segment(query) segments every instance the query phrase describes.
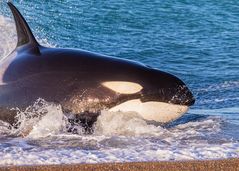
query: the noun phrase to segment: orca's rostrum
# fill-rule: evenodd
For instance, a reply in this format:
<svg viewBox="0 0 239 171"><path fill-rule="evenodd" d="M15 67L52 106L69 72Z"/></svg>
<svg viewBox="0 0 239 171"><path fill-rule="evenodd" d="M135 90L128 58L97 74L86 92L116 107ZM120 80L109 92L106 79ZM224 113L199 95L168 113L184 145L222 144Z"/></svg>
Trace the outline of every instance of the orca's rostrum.
<svg viewBox="0 0 239 171"><path fill-rule="evenodd" d="M7 57L1 61L0 68L0 119L13 124L16 113L12 108L16 108L24 109L34 103L38 98L42 98L49 102L53 102L61 105L63 110L67 114L77 115L80 121L85 121L90 125L95 122L101 110L118 111L128 112L129 111L137 112L144 120L155 121L165 123L175 120L184 114L188 109L188 107L194 104L195 100L192 94L185 84L178 78L168 73L155 69L149 67L140 63L114 57L110 57L86 51L69 49L42 47L35 39L28 25L20 13L12 3L8 2L10 8L15 20L18 40L16 49Z"/></svg>

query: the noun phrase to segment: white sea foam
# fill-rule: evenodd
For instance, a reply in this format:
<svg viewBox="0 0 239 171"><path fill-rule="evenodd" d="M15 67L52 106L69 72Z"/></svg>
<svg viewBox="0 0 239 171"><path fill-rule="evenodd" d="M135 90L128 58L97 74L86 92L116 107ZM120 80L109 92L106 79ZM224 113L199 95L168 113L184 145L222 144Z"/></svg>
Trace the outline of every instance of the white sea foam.
<svg viewBox="0 0 239 171"><path fill-rule="evenodd" d="M62 110L60 105L57 105L53 103L48 103L42 99L40 98L36 100L36 102L31 106L30 106L23 111L16 109L14 110L17 110L17 114L16 118L17 122L13 126L18 128L12 128L11 135L22 136L28 136L33 138L36 137L44 137L50 135L54 132L58 131L63 127L65 127L64 122L64 118ZM56 121L53 124L52 121Z"/></svg>
<svg viewBox="0 0 239 171"><path fill-rule="evenodd" d="M120 112L116 112L102 111L101 115L99 116L97 121L95 125L95 134L102 134L110 136L119 135L129 136L131 135L135 136L150 135L159 135L164 131L161 127L157 127L153 125L148 125L146 121L136 113L130 112L124 112L126 113Z"/></svg>
<svg viewBox="0 0 239 171"><path fill-rule="evenodd" d="M18 133L25 126L30 126L26 122L34 123L28 136L24 138L19 137L17 138L1 137L2 141L0 145L0 157L1 155L0 165L23 165L36 164L89 163L112 162L139 161L185 160L200 159L214 159L235 157L239 157L239 144L235 141L217 137L220 133L223 120L217 117L210 117L200 120L177 125L168 128L164 128L158 125L147 123L135 113L127 113L103 111L95 125L95 131L92 135L76 134L69 133L63 128L67 125L66 120L60 106L55 104L46 102L40 98L34 105L19 113L20 128L18 128ZM0 123L1 130L6 130L5 134L9 132L8 124ZM29 117L31 112L37 119ZM12 130L14 134L17 130Z"/></svg>

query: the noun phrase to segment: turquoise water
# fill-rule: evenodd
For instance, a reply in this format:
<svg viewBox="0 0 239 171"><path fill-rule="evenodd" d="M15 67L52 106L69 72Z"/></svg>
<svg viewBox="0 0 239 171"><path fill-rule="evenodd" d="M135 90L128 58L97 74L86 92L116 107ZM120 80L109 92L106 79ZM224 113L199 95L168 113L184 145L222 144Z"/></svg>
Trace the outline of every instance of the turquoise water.
<svg viewBox="0 0 239 171"><path fill-rule="evenodd" d="M14 2L25 17L39 41L50 46L74 48L78 48L113 56L135 60L173 74L181 78L190 87L196 98L196 102L185 116L177 121L168 125L167 131L180 134L181 125L186 130L193 128L200 133L197 138L191 136L182 138L182 142L192 143L190 137L195 142L205 141L202 146L206 145L205 154L197 155L199 151L180 146L173 147L178 148L179 152L169 148L167 152L173 154L166 158L156 158L156 160L169 160L186 159L174 153L184 154L184 149L187 156L193 156L191 159L225 158L238 156L239 142L239 134L238 130L239 120L239 1L235 0L228 1L224 0L204 0L192 1L188 0L168 1L159 0L130 2L126 0L92 1L61 0L43 1L28 1ZM11 22L5 19L12 16L5 3L0 2L0 13L4 18L5 24L1 24L2 28ZM0 46L0 56L3 56L6 43L10 52L11 36L5 36L4 42ZM122 161L137 161L137 155L128 158L123 155L114 155L122 158ZM103 157L102 161L116 161L111 158ZM12 28L11 34L14 34L14 28L10 25L7 29ZM222 154L215 154L218 149L222 150ZM88 162L80 159L73 161L82 162ZM230 148L224 145L232 142ZM146 157L139 158L138 160L146 160ZM125 140L118 138L116 142ZM97 152L96 157L101 158ZM158 149L165 148L161 145ZM213 153L207 153L210 149ZM217 131L213 132L216 126Z"/></svg>
<svg viewBox="0 0 239 171"><path fill-rule="evenodd" d="M209 108L238 107L239 101L239 88L238 90L239 70L239 15L238 10L239 2L235 1L198 1L194 2L188 1L148 1L129 2L124 0L103 2L95 1L80 1L67 0L63 1L46 1L45 3L33 1L21 1L21 3L14 3L19 7L29 23L35 35L40 39L46 39L50 44L60 47L79 48L114 56L136 60L176 75L183 79L191 88L197 97L197 102L194 108ZM209 88L210 87L215 90L204 93L200 90ZM211 103L203 103L204 99L212 100ZM9 10L5 12L9 16ZM214 102L217 99L222 102ZM211 86L217 87L216 90Z"/></svg>

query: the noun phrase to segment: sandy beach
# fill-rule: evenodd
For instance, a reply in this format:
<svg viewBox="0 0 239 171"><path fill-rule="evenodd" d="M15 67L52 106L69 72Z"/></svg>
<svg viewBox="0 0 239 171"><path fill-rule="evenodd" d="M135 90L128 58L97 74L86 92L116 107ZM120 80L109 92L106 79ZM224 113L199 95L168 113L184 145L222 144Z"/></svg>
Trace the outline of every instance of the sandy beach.
<svg viewBox="0 0 239 171"><path fill-rule="evenodd" d="M188 170L193 171L191 170L200 171L207 171L211 170L216 171L223 171L221 170L230 171L239 171L239 159L227 159L225 160L219 160L197 161L176 161L150 162L146 162L124 163L114 163L92 164L83 164L61 165L47 165L25 166L8 166L4 167L4 166L0 167L0 171L28 171L26 170L35 171L61 171L71 170L88 171L100 171L104 170L109 171L113 170L114 171L121 171L128 170L132 171L136 170L143 171L150 171L157 170L164 171L179 170L186 171Z"/></svg>

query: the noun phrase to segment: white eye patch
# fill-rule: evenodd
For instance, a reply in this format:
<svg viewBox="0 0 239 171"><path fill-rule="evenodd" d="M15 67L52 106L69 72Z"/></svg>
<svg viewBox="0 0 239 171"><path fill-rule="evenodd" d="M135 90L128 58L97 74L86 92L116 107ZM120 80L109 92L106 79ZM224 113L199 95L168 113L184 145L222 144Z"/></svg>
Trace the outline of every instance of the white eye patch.
<svg viewBox="0 0 239 171"><path fill-rule="evenodd" d="M108 88L118 93L123 94L134 94L142 90L143 87L140 84L132 82L122 81L106 81L108 82L103 82L102 84L103 86Z"/></svg>

